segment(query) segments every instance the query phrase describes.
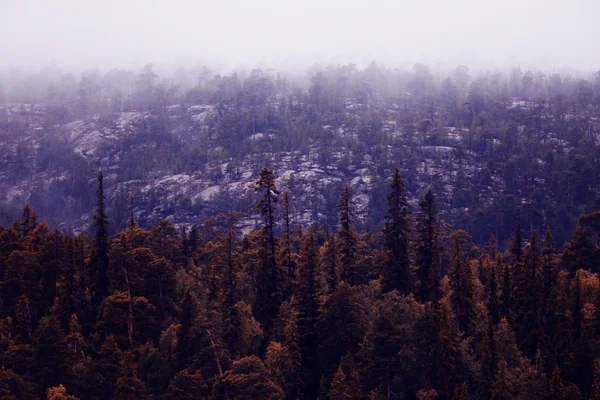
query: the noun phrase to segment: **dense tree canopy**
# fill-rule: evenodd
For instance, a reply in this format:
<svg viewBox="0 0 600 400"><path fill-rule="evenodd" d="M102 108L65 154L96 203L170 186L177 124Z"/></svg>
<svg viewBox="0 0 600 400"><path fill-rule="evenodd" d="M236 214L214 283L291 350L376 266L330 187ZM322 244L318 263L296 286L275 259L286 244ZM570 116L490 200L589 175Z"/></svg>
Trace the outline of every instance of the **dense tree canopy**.
<svg viewBox="0 0 600 400"><path fill-rule="evenodd" d="M542 241L534 229L527 239L522 233L525 216L515 210L513 236L507 251L498 251L493 238L485 249L476 246L466 230L450 231L437 214L435 196L431 189L424 196L414 220L407 213L402 178L395 171L388 197L389 209L382 231L361 235L354 230L353 205L348 187L340 191L338 231L320 223L294 228L284 212L281 222L275 208L278 193L274 172L263 168L255 189L261 194L258 204L263 218L256 230L241 234L231 213L191 229L177 229L168 221L161 221L148 231L133 225L110 237L105 229L111 217L103 211L102 175L98 180L97 236L52 232L44 222L37 221L32 207L25 206L22 220L11 227L0 227L0 394L2 398L95 399L244 399L348 398L487 399L597 399L600 360L598 343L600 287L596 258L598 213L581 215L575 236L561 249L556 249L549 229ZM285 194L285 208L294 199Z"/></svg>

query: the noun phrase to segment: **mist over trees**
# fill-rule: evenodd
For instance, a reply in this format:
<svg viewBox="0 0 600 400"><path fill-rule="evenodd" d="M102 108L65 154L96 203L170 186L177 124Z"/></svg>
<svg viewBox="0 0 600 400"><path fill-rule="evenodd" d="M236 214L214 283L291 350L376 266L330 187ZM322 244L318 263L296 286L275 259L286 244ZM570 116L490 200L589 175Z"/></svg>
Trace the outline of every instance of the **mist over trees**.
<svg viewBox="0 0 600 400"><path fill-rule="evenodd" d="M308 162L337 180L319 189L318 193L303 192L302 213L332 223L337 219L337 198L343 182L359 174L369 176L355 227L360 231L376 231L383 226L385 211L385 180L397 165L405 177L410 210L416 211L420 197L431 187L438 195L437 210L453 225L467 230L480 246L494 233L500 248L505 247L511 232L512 209L521 206L525 233L550 226L559 245L568 239L576 226L577 215L597 210L600 73L567 72L560 74L514 68L510 71L471 73L465 65L448 72L433 70L421 63L408 70L392 69L374 62L362 69L354 65L315 66L301 75L260 69L223 75L206 68L180 70L160 77L151 63L136 71L89 71L77 76L52 66L32 76L13 71L1 82L0 131L3 156L1 181L7 194L0 208L3 221L8 225L19 213L21 203L29 202L47 222L62 229L87 230L95 203L92 175L97 168L111 168L107 178L107 207L119 218L112 232L124 228L132 207L142 226L148 227L170 214L181 223L195 222L232 209L259 218L252 206L256 197L248 191L232 190L232 183L246 178L245 170L256 176L264 165L293 170ZM212 197L199 199L197 193L187 194L177 186L167 191L158 178L181 175L205 179L204 184L219 187ZM292 175L284 186L295 196L301 195Z"/></svg>

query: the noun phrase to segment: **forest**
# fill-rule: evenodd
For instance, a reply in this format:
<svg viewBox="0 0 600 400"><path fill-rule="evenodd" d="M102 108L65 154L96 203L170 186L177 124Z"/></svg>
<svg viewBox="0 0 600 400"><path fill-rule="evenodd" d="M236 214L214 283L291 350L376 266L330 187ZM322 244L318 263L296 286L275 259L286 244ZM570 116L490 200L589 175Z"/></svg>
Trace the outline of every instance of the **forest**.
<svg viewBox="0 0 600 400"><path fill-rule="evenodd" d="M229 211L241 212L245 233L261 218L253 206L257 200L251 188L262 167L274 169L280 187L296 199L293 217L307 226L319 221L337 225L337 199L345 183L349 184L355 199L356 230L373 233L382 229L386 207L386 196L393 169L397 166L403 176L412 212L429 189L435 193L440 216L455 227L468 231L476 244L483 247L492 233L503 251L510 240L515 209L521 209L524 235L550 227L558 247L569 241L577 227L577 216L600 210L600 152L600 72L569 69L539 70L516 67L496 70L470 69L463 65L447 70L416 63L412 68L395 68L376 62L366 65L317 65L297 72L264 69L222 71L201 67L165 72L150 64L137 71L114 69L105 72L93 69L77 74L51 66L35 74L13 71L0 81L0 223L10 225L27 202L50 227L78 233L91 230L95 203L93 175L101 168L105 174L106 208L114 218L108 233L114 234L126 228L132 194L134 198L134 213L140 227L150 229L167 216L176 224L193 224Z"/></svg>
<svg viewBox="0 0 600 400"><path fill-rule="evenodd" d="M523 231L532 222L518 207L512 208L511 238L503 251L492 234L486 245L477 246L467 231L454 228L439 217L436 193L429 189L420 199L416 211L408 203L405 179L399 169L393 169L385 195L385 213L380 231L357 231L353 190L344 184L336 203L336 222L299 223L292 215L297 202L288 191L278 189L278 180L272 169L262 168L255 178L256 210L261 219L256 229L243 234L239 229L240 212L226 212L197 225L175 225L165 218L146 230L140 227L132 208L122 222L107 213L103 172L96 178L96 206L90 233L76 235L49 228L27 204L20 219L10 226L0 227L0 399L332 399L453 399L536 399L545 400L600 399L600 314L600 211L580 215L572 237L557 247L551 229ZM123 231L111 233L110 225L125 224Z"/></svg>

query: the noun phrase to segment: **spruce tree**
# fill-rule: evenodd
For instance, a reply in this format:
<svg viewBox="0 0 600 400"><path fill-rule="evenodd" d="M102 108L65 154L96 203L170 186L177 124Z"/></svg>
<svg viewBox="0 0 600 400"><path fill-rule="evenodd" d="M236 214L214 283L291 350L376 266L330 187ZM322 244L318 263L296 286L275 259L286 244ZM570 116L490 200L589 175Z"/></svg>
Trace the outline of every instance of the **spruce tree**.
<svg viewBox="0 0 600 400"><path fill-rule="evenodd" d="M388 210L385 219L383 231L385 246L387 254L383 272L383 292L394 290L394 289L404 293L409 293L411 288L410 277L410 269L408 253L409 234L408 213L408 204L406 196L404 182L400 175L399 171L396 167L393 174L391 186L391 192L388 197Z"/></svg>
<svg viewBox="0 0 600 400"><path fill-rule="evenodd" d="M523 246L523 242L521 224L521 218L520 211L517 211L516 223L514 224L512 236L509 245L509 253L511 254L512 258L514 264L519 264L522 260Z"/></svg>
<svg viewBox="0 0 600 400"><path fill-rule="evenodd" d="M284 227L282 244L281 245L281 251L280 260L287 272L289 281L293 281L295 278L295 270L296 268L292 252L291 223L290 196L288 191L284 191L282 206Z"/></svg>
<svg viewBox="0 0 600 400"><path fill-rule="evenodd" d="M237 266L238 263L236 257L236 236L235 225L231 219L228 224L227 233L225 239L225 251L223 285L224 311L232 310L231 309L237 301Z"/></svg>
<svg viewBox="0 0 600 400"><path fill-rule="evenodd" d="M323 248L321 261L322 269L322 273L324 277L325 285L325 291L328 295L332 293L337 289L338 281L338 259L337 244L335 235L330 235L329 240L324 244Z"/></svg>
<svg viewBox="0 0 600 400"><path fill-rule="evenodd" d="M418 269L418 278L420 283L418 295L419 300L423 302L428 301L436 302L440 298L439 283L440 275L438 235L437 214L435 199L430 189L420 203L420 211L417 215L416 261Z"/></svg>
<svg viewBox="0 0 600 400"><path fill-rule="evenodd" d="M261 244L259 250L259 269L257 277L256 300L254 304L254 312L257 319L265 329L266 332L269 332L278 313L282 299L281 286L281 276L276 258L276 242L274 233L275 219L274 215L279 193L276 187L273 171L267 168L263 168L260 173L260 177L255 186L255 191L263 195L257 204L259 210L263 221L263 225L261 233Z"/></svg>
<svg viewBox="0 0 600 400"><path fill-rule="evenodd" d="M103 175L101 171L98 175L97 202L96 213L94 217L95 235L95 250L92 262L92 269L95 275L94 290L93 289L92 305L95 311L99 307L102 302L108 295L109 291L108 268L109 264L108 245L108 218L105 211L105 201L103 185Z"/></svg>
<svg viewBox="0 0 600 400"><path fill-rule="evenodd" d="M451 256L450 285L452 289L452 306L458 322L459 329L464 332L468 332L471 327L471 321L473 314L475 305L474 292L475 279L469 262L468 255L471 244L471 239L465 231L459 230L452 235L453 246Z"/></svg>
<svg viewBox="0 0 600 400"><path fill-rule="evenodd" d="M354 214L352 208L352 203L349 185L344 185L338 202L339 228L338 232L340 253L341 275L341 279L351 286L356 283L356 256L357 240L356 233L352 226L354 222Z"/></svg>
<svg viewBox="0 0 600 400"><path fill-rule="evenodd" d="M302 384L301 393L308 398L313 398L317 395L319 375L319 370L315 367L318 360L317 350L318 342L315 327L318 317L317 271L318 263L318 248L316 244L314 233L310 232L306 236L302 244L298 271L299 277L297 297L299 346L300 347L301 365L301 370L300 377Z"/></svg>
<svg viewBox="0 0 600 400"><path fill-rule="evenodd" d="M536 233L533 231L530 238L530 242L527 248L523 262L519 263L515 265L513 290L514 302L514 324L519 345L524 354L532 360L538 348L541 334L541 316L538 307L540 303L539 294L541 279L539 271L540 255L540 251Z"/></svg>
<svg viewBox="0 0 600 400"><path fill-rule="evenodd" d="M23 209L21 221L21 225L20 225L23 235L27 236L32 230L36 228L37 224L37 216L35 212L27 203Z"/></svg>

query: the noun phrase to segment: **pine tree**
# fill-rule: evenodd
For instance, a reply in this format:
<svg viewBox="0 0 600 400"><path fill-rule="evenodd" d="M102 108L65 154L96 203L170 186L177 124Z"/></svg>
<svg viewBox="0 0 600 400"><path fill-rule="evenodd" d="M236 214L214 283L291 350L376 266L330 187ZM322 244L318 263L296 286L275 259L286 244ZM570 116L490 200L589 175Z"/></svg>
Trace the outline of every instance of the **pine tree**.
<svg viewBox="0 0 600 400"><path fill-rule="evenodd" d="M418 298L423 302L428 301L436 302L441 296L439 288L440 271L440 267L439 263L440 259L438 239L437 213L435 199L430 189L420 203L420 211L417 216L416 263L418 267L418 277L420 282L420 286Z"/></svg>
<svg viewBox="0 0 600 400"><path fill-rule="evenodd" d="M342 282L335 293L331 295L323 306L316 327L319 337L319 359L322 370L328 385L336 369L339 361L346 353L356 353L364 336L367 322L366 315L367 310L357 288L349 286L346 282Z"/></svg>
<svg viewBox="0 0 600 400"><path fill-rule="evenodd" d="M356 233L352 227L354 220L354 214L352 208L352 201L349 186L345 185L342 189L338 203L339 227L338 233L339 239L340 258L341 270L341 279L351 286L356 283L356 262L357 240Z"/></svg>
<svg viewBox="0 0 600 400"><path fill-rule="evenodd" d="M80 399L76 397L68 394L66 389L61 383L59 386L51 387L46 390L46 400L78 400Z"/></svg>
<svg viewBox="0 0 600 400"><path fill-rule="evenodd" d="M510 267L507 263L500 267L502 267L501 304L501 308L502 312L500 313L501 317L505 317L511 319L512 294L511 275Z"/></svg>
<svg viewBox="0 0 600 400"><path fill-rule="evenodd" d="M488 285L487 287L489 296L488 305L490 316L493 324L497 324L499 322L501 309L500 302L498 295L499 289L497 273L497 265L494 261L490 263L490 273Z"/></svg>
<svg viewBox="0 0 600 400"><path fill-rule="evenodd" d="M328 395L329 400L342 400L353 399L357 400L363 398L360 383L360 379L357 368L352 356L350 354L346 354L341 360L336 372L333 377Z"/></svg>
<svg viewBox="0 0 600 400"><path fill-rule="evenodd" d="M514 272L514 282L512 291L514 298L514 305L513 309L514 315L513 321L517 334L518 342L522 351L528 358L533 359L539 345L540 338L542 334L540 309L539 311L540 298L539 294L541 277L539 272L540 268L540 251L536 233L533 231L530 238L530 242L527 248L523 262L516 264Z"/></svg>
<svg viewBox="0 0 600 400"><path fill-rule="evenodd" d="M522 261L523 245L520 209L517 212L516 222L514 226L512 235L511 240L509 244L509 251L513 259L513 261L516 265Z"/></svg>
<svg viewBox="0 0 600 400"><path fill-rule="evenodd" d="M275 206L278 200L279 191L276 189L273 171L263 167L260 173L260 179L256 182L255 191L263 195L257 206L263 219L263 226L261 234L261 243L259 251L259 269L257 277L256 300L254 304L254 312L258 320L268 333L269 332L277 315L282 300L280 271L276 258L276 242L274 232L274 228L275 222L274 218Z"/></svg>
<svg viewBox="0 0 600 400"><path fill-rule="evenodd" d="M114 400L144 400L148 398L145 384L137 376L135 369L127 371L126 375L119 377L116 382L114 394Z"/></svg>
<svg viewBox="0 0 600 400"><path fill-rule="evenodd" d="M177 358L179 369L182 369L189 365L195 354L195 343L197 331L196 326L196 321L198 310L198 305L195 297L189 290L184 295L181 307L180 326L178 336L177 346L175 352Z"/></svg>
<svg viewBox="0 0 600 400"><path fill-rule="evenodd" d="M208 397L208 393L207 382L204 381L202 374L198 371L191 368L187 368L175 374L169 385L166 393L162 397L163 400L193 400Z"/></svg>
<svg viewBox="0 0 600 400"><path fill-rule="evenodd" d="M223 286L224 310L228 310L233 307L237 300L237 291L238 287L237 276L238 264L236 252L236 233L234 224L232 220L229 221L224 246L225 248Z"/></svg>
<svg viewBox="0 0 600 400"><path fill-rule="evenodd" d="M23 209L20 228L23 235L27 236L32 231L36 228L37 224L37 216L35 212L27 203Z"/></svg>
<svg viewBox="0 0 600 400"><path fill-rule="evenodd" d="M453 246L451 256L452 257L450 269L450 283L452 290L452 303L453 311L456 316L460 330L468 333L471 328L471 321L475 304L474 293L475 277L468 259L468 254L471 244L471 239L465 231L459 230L452 235Z"/></svg>
<svg viewBox="0 0 600 400"><path fill-rule="evenodd" d="M457 327L456 318L453 312L451 303L446 296L439 301L439 322L437 339L436 352L433 356L435 363L433 380L435 384L435 388L442 398L450 398L454 386L458 383L460 379L461 354L460 353L460 333Z"/></svg>
<svg viewBox="0 0 600 400"><path fill-rule="evenodd" d="M194 257L198 249L199 244L200 240L199 236L198 227L195 223L191 226L190 231L188 239L188 249L189 257Z"/></svg>
<svg viewBox="0 0 600 400"><path fill-rule="evenodd" d="M330 235L329 240L324 244L321 258L322 274L324 276L325 286L325 291L328 295L332 293L337 289L338 283L338 262L337 243L334 235Z"/></svg>
<svg viewBox="0 0 600 400"><path fill-rule="evenodd" d="M493 260L497 257L496 256L498 249L498 245L496 236L492 234L490 237L486 246L486 251L488 255L489 258Z"/></svg>
<svg viewBox="0 0 600 400"><path fill-rule="evenodd" d="M296 296L298 311L298 328L301 363L302 367L300 377L302 384L301 392L308 398L312 398L317 395L319 372L315 366L318 360L317 348L318 344L315 328L318 316L317 274L318 262L318 250L315 239L314 233L309 232L304 239L300 256L298 272L298 292Z"/></svg>
<svg viewBox="0 0 600 400"><path fill-rule="evenodd" d="M3 364L0 367L0 399L5 400L32 400L36 398L29 383L25 382L22 377L14 373L11 369L6 369Z"/></svg>
<svg viewBox="0 0 600 400"><path fill-rule="evenodd" d="M113 336L111 335L102 343L97 359L94 364L95 368L101 376L100 381L101 385L99 385L102 390L102 398L111 398L115 389L115 384L117 380L123 374L122 354Z"/></svg>
<svg viewBox="0 0 600 400"><path fill-rule="evenodd" d="M94 224L96 233L95 238L95 252L92 261L92 269L95 274L95 281L93 291L92 304L94 311L98 308L104 299L108 296L109 290L108 269L109 265L108 244L108 218L105 211L103 180L103 175L101 171L97 178L98 182L96 215L94 217Z"/></svg>
<svg viewBox="0 0 600 400"><path fill-rule="evenodd" d="M67 354L64 344L65 335L54 315L50 315L40 319L40 324L33 337L33 342L36 353L35 364L35 375L37 384L43 389L64 381L67 376L69 369Z"/></svg>
<svg viewBox="0 0 600 400"><path fill-rule="evenodd" d="M264 366L263 362L259 358L254 356L250 356L238 360L234 362L231 369L223 374L217 381L213 389L213 396L215 400L251 400L255 399L274 400L284 400L284 395L282 389L271 380L269 372Z"/></svg>
<svg viewBox="0 0 600 400"><path fill-rule="evenodd" d="M295 262L293 258L291 228L291 221L290 196L288 191L285 191L283 195L282 209L284 226L282 242L280 248L280 254L279 259L281 260L281 264L287 272L288 282L293 282L295 278L296 270Z"/></svg>
<svg viewBox="0 0 600 400"><path fill-rule="evenodd" d="M403 293L409 293L411 288L409 259L408 254L409 228L408 219L409 210L405 191L404 182L397 168L393 172L391 188L391 192L388 197L388 211L386 215L383 230L385 246L387 253L387 258L384 266L383 275L383 291L387 292L395 289Z"/></svg>
<svg viewBox="0 0 600 400"><path fill-rule="evenodd" d="M554 335L555 324L554 317L555 311L554 307L556 298L556 285L558 277L558 268L555 257L554 241L549 227L546 231L542 253L542 275L543 291L541 297L541 311L543 319L544 333L544 345L546 350L551 350L550 338Z"/></svg>

